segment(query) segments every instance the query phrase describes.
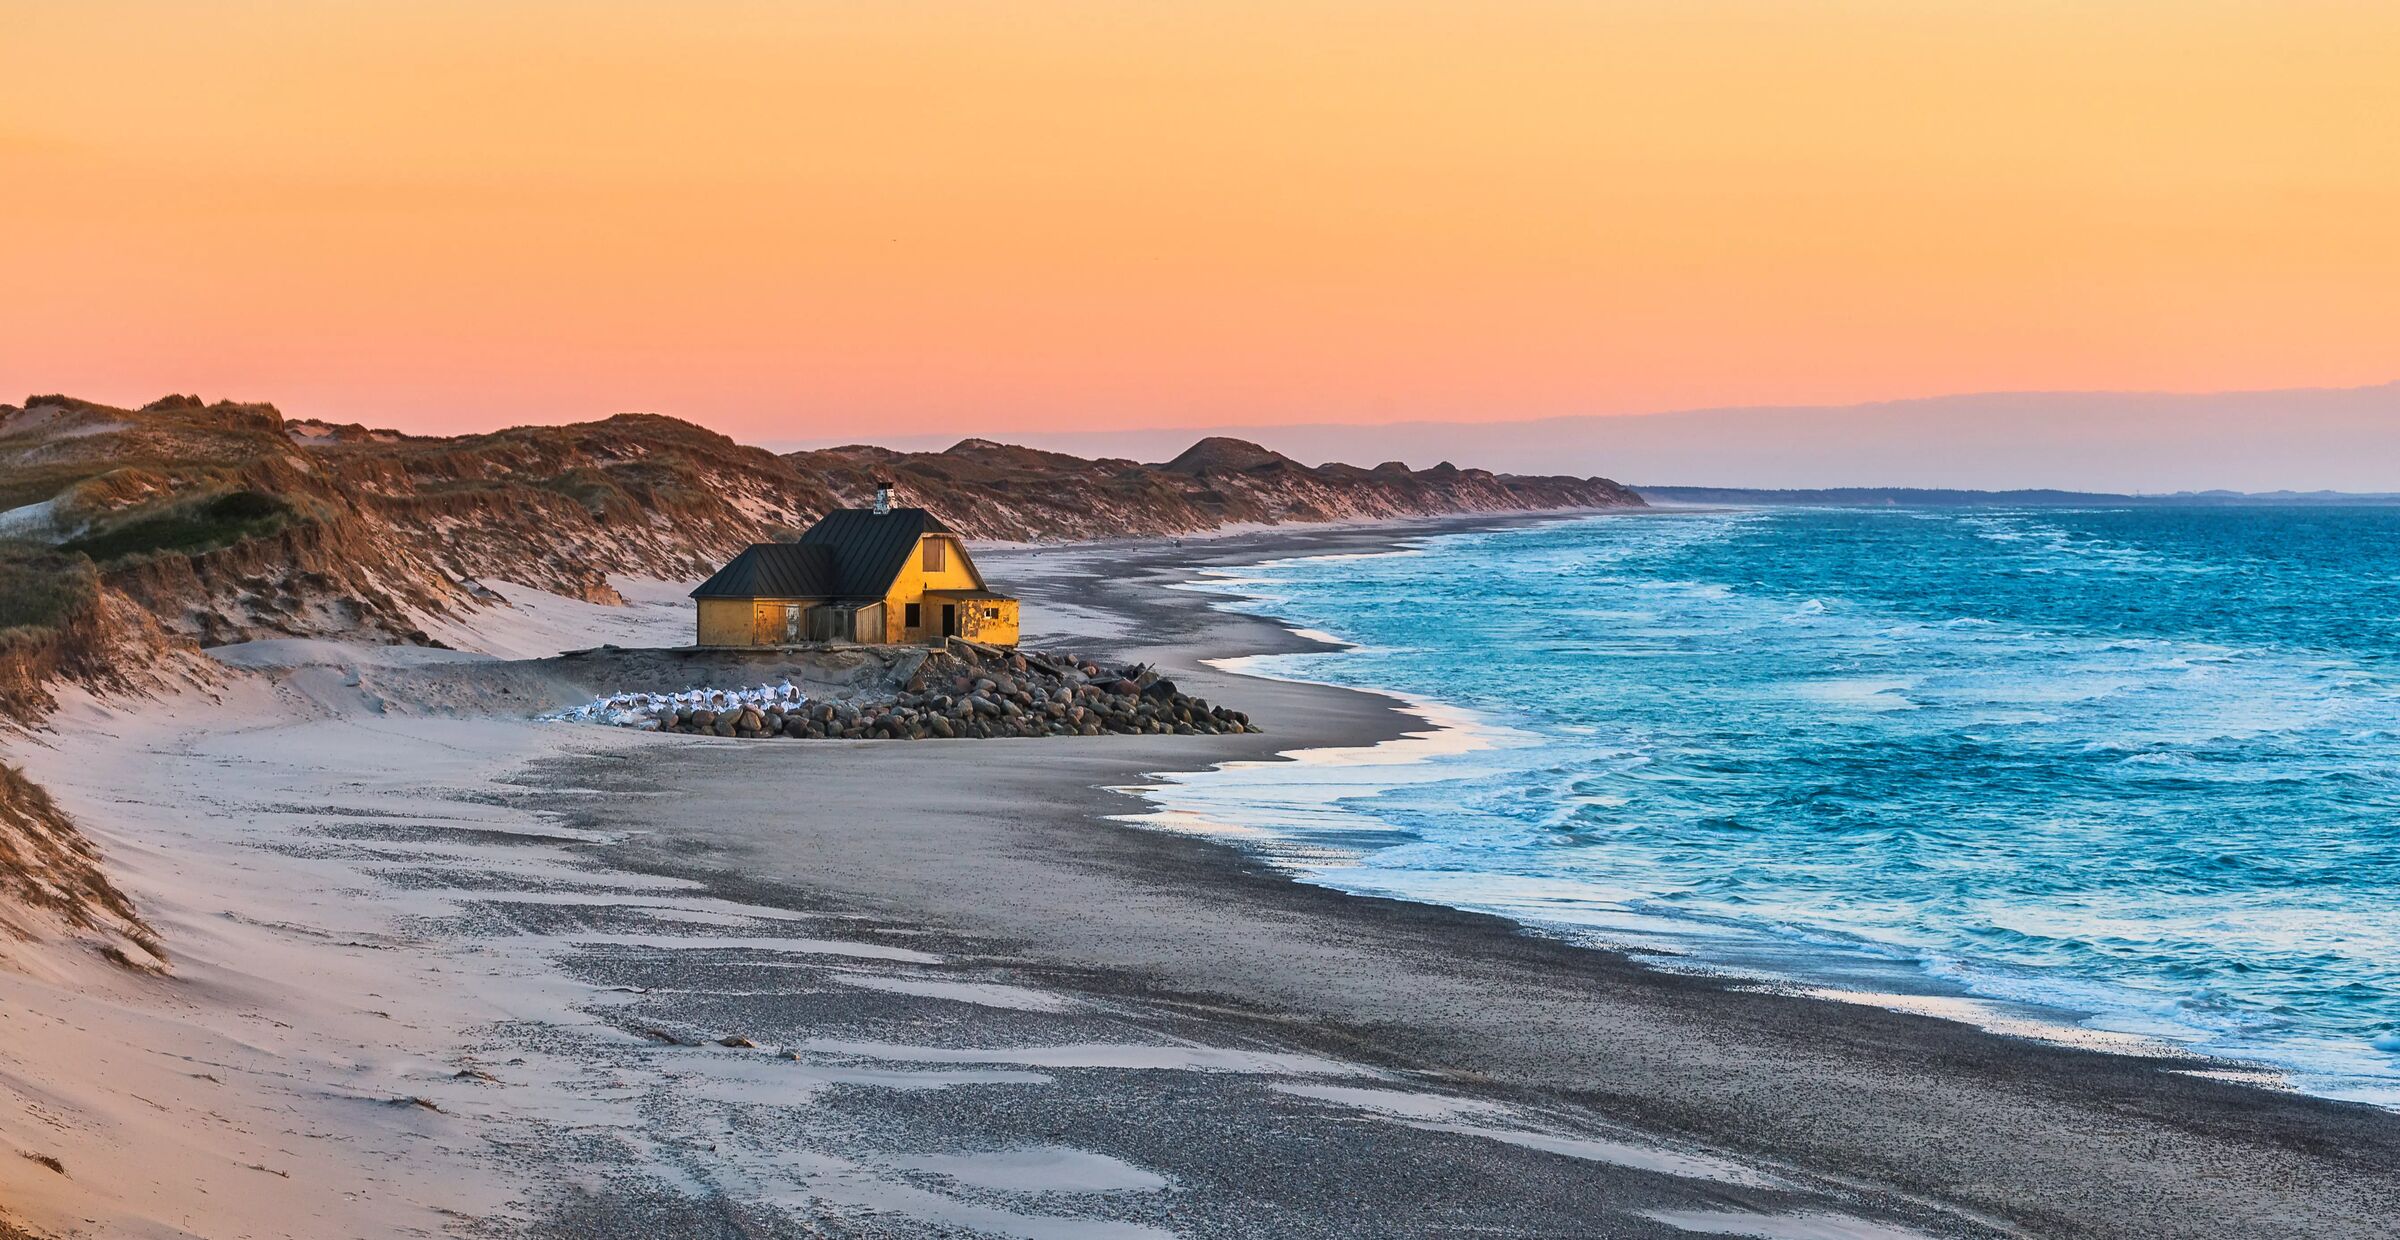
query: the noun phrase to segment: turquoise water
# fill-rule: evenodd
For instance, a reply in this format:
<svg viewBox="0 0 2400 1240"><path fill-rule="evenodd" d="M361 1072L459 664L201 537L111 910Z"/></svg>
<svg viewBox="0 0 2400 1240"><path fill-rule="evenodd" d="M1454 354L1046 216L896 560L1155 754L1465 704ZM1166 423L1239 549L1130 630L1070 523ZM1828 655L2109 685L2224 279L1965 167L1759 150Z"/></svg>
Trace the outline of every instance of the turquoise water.
<svg viewBox="0 0 2400 1240"><path fill-rule="evenodd" d="M1506 913L1545 929L1629 947L1646 957L1929 1002L1970 997L1994 1025L2026 1020L2264 1065L2309 1091L2400 1106L2400 507L2106 510L1766 510L1611 517L1432 539L1392 555L1291 560L1246 569L1211 588L1356 648L1266 661L1275 674L1401 691L1473 723L1393 750L1215 771L1160 790L1166 805L1238 830L1316 882Z"/></svg>

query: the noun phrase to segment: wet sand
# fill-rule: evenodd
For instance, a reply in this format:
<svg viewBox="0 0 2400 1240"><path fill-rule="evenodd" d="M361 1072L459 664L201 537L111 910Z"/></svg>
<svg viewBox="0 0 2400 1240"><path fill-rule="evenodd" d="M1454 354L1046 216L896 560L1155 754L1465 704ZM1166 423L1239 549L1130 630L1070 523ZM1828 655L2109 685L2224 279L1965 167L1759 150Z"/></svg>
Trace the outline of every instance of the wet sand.
<svg viewBox="0 0 2400 1240"><path fill-rule="evenodd" d="M1392 528L980 555L986 569L1071 633L1041 644L1164 664L1181 683L1262 720L1268 735L933 742L745 742L532 722L528 699L576 687L563 665L307 643L227 653L247 669L215 699L69 703L54 733L11 748L95 835L176 958L173 979L140 979L63 955L1 981L0 1135L27 1158L0 1160L1 1232L149 1236L941 1237L1756 1236L1819 1240L1991 1236L2345 1237L2388 1233L2400 1219L2400 1116L2179 1074L2185 1065L2063 1050L1929 1018L1732 988L1523 934L1501 920L1298 885L1215 840L1127 825L1143 775L1308 747L1370 745L1423 725L1383 696L1223 674L1203 659L1304 647L1308 639L1171 588L1202 565L1391 544ZM554 599L481 619L496 654L672 630L684 604L663 585L625 614Z"/></svg>
<svg viewBox="0 0 2400 1240"><path fill-rule="evenodd" d="M1271 622L1212 611L1173 585L1201 566L1391 544L1388 529L989 555L985 569L1026 593L1031 614L1054 598L1085 632L1070 648L1161 663L1186 687L1253 714L1268 736L826 746L799 753L689 742L545 769L545 779L602 795L559 794L552 805L586 828L644 831L607 852L612 864L682 877L744 902L832 908L922 930L948 957L1003 960L1012 977L1084 1002L1182 1014L1217 1039L1258 1039L1392 1072L1524 1114L1556 1114L1747 1160L1814 1188L1842 1209L1948 1235L1999 1229L2044 1236L2322 1237L2379 1234L2400 1225L2400 1116L2191 1076L2192 1063L2077 1051L1994 1035L1948 1021L1751 990L1643 969L1611 954L1534 938L1495 918L1326 891L1283 879L1220 843L1109 822L1144 805L1118 790L1150 773L1307 747L1367 745L1424 725L1379 695L1233 676L1204 667L1209 658L1305 648L1309 641ZM1276 1105L1248 1108L1204 1141L1216 1153L1174 1160L1186 1217L1253 1226L1273 1217L1277 1234L1440 1234L1489 1228L1520 1235L1684 1234L1644 1214L1661 1210L1655 1173L1511 1148L1512 1173L1482 1172L1465 1184L1412 1164L1390 1124L1352 1128L1330 1145ZM1714 1185L1693 1208L1804 1212L1812 1202ZM660 803L706 805L696 820L655 814Z"/></svg>

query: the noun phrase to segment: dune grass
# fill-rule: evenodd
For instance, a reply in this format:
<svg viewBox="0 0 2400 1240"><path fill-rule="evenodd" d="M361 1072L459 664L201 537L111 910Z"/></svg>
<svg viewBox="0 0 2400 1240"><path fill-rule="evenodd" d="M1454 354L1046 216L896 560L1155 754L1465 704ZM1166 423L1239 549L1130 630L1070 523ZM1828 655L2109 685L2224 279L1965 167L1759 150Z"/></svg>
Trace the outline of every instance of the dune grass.
<svg viewBox="0 0 2400 1240"><path fill-rule="evenodd" d="M194 503L179 504L147 511L81 536L61 546L61 552L79 553L102 565L110 565L158 554L196 554L271 534L291 522L294 509L283 499L253 491L234 491Z"/></svg>
<svg viewBox="0 0 2400 1240"><path fill-rule="evenodd" d="M10 556L0 553L0 636L17 629L49 629L59 626L89 602L97 591L97 571L87 558L49 554Z"/></svg>

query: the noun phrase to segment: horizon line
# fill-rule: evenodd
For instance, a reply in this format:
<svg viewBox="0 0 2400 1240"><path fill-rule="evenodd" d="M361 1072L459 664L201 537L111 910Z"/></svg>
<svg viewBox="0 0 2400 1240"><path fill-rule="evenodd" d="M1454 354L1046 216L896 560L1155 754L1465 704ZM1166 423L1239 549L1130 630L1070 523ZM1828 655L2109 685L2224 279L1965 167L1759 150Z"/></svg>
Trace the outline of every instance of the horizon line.
<svg viewBox="0 0 2400 1240"><path fill-rule="evenodd" d="M929 430L905 432L895 438L921 440L957 436L957 441L984 439L1007 444L1006 435L1096 437L1187 432L1206 435L1237 431L1286 431L1302 429L1516 426L1578 421L1661 418L1724 413L1790 412L1795 413L1884 409L1962 400L2042 398L2230 398L2287 395L2355 394L2400 388L2400 377L2373 383L2213 389L2132 388L2006 388L1962 390L1844 402L1720 404L1609 412L1587 412L1479 419L1452 417L1411 417L1384 421L1190 422L1163 425L1088 429L1021 428L998 432ZM425 438L451 438L533 427L555 427L598 422L620 416L655 416L671 418L727 435L696 415L655 409L618 409L607 413L508 423L479 431L427 433L328 415L289 412L272 400L222 396L210 401L192 394L207 404L268 405L289 420L355 425ZM171 391L135 404L118 405L53 389L31 391L21 399L29 403L40 396L53 396L132 411L185 392ZM747 440L763 447L778 443L794 445L780 450L804 450L808 447L878 446L868 439L826 439Z"/></svg>

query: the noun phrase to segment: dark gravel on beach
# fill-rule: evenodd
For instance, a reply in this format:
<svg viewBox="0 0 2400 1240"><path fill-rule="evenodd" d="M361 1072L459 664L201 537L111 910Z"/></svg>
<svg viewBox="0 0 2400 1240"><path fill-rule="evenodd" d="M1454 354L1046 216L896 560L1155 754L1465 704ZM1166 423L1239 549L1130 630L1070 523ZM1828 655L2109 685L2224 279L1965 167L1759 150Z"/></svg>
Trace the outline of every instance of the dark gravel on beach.
<svg viewBox="0 0 2400 1240"><path fill-rule="evenodd" d="M1143 807L1119 789L1154 771L1388 738L1415 722L1378 695L1234 677L1202 660L1306 645L1273 623L1213 612L1166 586L1201 565L1392 542L1384 529L982 556L1038 613L1047 598L1071 603L1093 630L1071 644L1093 657L1156 662L1197 693L1243 704L1271 735L765 747L663 735L653 748L549 764L531 773L524 800L574 827L633 834L590 855L604 867L691 879L722 899L830 918L844 939L935 955L903 992L850 985L859 961L750 951L590 950L569 963L578 977L634 995L610 1019L658 1034L593 1051L639 1065L745 1056L835 1075L804 1108L691 1103L661 1089L651 1148L568 1138L533 1161L579 1168L542 1181L549 1236L872 1236L999 1235L1374 1236L1660 1237L1717 1234L1880 1240L1903 1236L2354 1237L2400 1234L2400 1116L2189 1075L2190 1063L2060 1049L1924 1017L1781 995L1644 969L1614 955L1533 937L1498 919L1297 885L1217 842L1108 821ZM1144 1191L1022 1191L928 1170L912 1181L950 1205L771 1200L734 1152L784 1149L890 1169L972 1152L1055 1147L1103 1155L1165 1181ZM1099 1044L1318 1058L1378 1076L1316 1076L1304 1071L1041 1063L1058 1048ZM940 1088L895 1087L860 1046L904 1047L910 1066L1038 1077ZM1449 1112L1381 1113L1293 1090L1318 1084L1450 1099ZM1034 989L1065 1001L1053 1010L964 1001L923 978ZM1738 1164L1777 1182L1660 1170L1623 1149ZM510 918L628 919L603 909L512 910ZM685 1164L689 1181L662 1188L651 1162Z"/></svg>

